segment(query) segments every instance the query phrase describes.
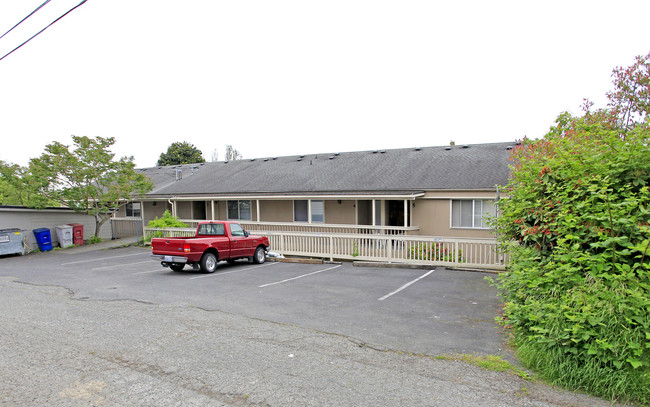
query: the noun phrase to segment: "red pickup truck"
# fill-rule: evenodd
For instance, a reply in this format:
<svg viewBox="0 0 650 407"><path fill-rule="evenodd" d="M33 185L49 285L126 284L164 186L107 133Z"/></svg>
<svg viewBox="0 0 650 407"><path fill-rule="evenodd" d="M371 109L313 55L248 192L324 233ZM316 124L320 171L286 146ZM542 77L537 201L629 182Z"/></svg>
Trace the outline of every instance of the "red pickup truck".
<svg viewBox="0 0 650 407"><path fill-rule="evenodd" d="M199 268L204 272L211 273L216 270L218 262L224 260L231 262L238 259L247 258L258 264L264 263L269 246L269 241L267 237L250 235L241 225L235 222L218 221L199 222L195 237L183 238L153 238L151 242L152 252L152 258L161 262L162 266L169 267L175 271L181 271L187 263Z"/></svg>

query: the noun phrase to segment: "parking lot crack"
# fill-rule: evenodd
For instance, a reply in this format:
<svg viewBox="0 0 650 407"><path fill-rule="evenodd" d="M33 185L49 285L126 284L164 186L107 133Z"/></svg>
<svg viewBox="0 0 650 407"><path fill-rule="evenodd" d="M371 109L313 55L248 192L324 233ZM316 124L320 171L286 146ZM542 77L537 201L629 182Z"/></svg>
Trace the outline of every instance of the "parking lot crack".
<svg viewBox="0 0 650 407"><path fill-rule="evenodd" d="M211 384L205 382L197 378L186 377L175 370L166 370L161 366L149 364L144 362L131 360L121 356L106 357L95 355L101 359L138 373L147 375L155 379L171 382L185 389L231 406L246 407L271 407L268 403L260 403L250 400L248 395L226 392L222 392L213 389Z"/></svg>

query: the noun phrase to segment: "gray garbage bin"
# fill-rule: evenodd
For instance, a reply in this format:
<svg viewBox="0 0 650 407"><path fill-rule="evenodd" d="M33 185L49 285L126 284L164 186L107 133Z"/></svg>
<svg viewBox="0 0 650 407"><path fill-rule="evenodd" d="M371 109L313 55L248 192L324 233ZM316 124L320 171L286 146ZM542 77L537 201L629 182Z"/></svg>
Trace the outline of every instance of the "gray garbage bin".
<svg viewBox="0 0 650 407"><path fill-rule="evenodd" d="M69 225L60 225L56 227L56 233L59 244L62 248L68 247L74 245L73 240L73 227Z"/></svg>
<svg viewBox="0 0 650 407"><path fill-rule="evenodd" d="M24 251L22 231L19 229L12 228L14 229L0 229L0 255L19 254L24 255Z"/></svg>

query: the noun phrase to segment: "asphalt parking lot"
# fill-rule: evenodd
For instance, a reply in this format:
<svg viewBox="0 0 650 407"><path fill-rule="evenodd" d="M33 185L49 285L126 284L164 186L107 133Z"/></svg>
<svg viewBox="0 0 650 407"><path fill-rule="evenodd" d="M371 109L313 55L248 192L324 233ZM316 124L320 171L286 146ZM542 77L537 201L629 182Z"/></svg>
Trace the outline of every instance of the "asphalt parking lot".
<svg viewBox="0 0 650 407"><path fill-rule="evenodd" d="M105 251L63 250L2 259L0 275L17 277L22 282L66 287L74 292L74 298L104 300L125 299L157 304L188 306L220 311L342 335L375 347L411 353L434 355L464 353L483 355L499 355L510 360L501 331L494 321L498 307L495 289L488 284L485 273L455 271L439 268L428 270L356 267L349 263L337 264L305 264L270 262L260 265L238 262L233 265L221 261L215 274L193 272L189 266L183 272L174 272L150 259L150 251L138 246Z"/></svg>
<svg viewBox="0 0 650 407"><path fill-rule="evenodd" d="M140 406L422 406L507 407L612 406L608 401L554 388L537 381L527 381L511 373L488 370L457 361L437 358L438 354L467 353L511 357L503 347L503 337L493 320L498 308L494 290L484 279L484 274L437 269L419 270L354 267L350 264L222 263L216 273L172 272L149 259L150 251L136 246L104 251L95 246L0 259L0 405L111 406L135 405Z"/></svg>

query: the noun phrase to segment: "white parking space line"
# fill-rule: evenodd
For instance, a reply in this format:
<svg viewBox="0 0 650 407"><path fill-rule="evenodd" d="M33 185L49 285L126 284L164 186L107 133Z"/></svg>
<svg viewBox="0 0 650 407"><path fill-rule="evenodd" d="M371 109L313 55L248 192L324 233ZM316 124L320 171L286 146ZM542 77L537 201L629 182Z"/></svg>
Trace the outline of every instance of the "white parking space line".
<svg viewBox="0 0 650 407"><path fill-rule="evenodd" d="M258 286L258 288L262 288L270 286L287 282L298 279L316 274L341 267L341 265L337 265L337 266L332 267L314 272L287 279L284 280L271 283Z"/></svg>
<svg viewBox="0 0 650 407"><path fill-rule="evenodd" d="M378 301L382 301L396 294L405 289L411 285L422 279L426 277L435 271L435 269L429 271L423 275L412 281L406 284L394 291L378 299Z"/></svg>
<svg viewBox="0 0 650 407"><path fill-rule="evenodd" d="M267 263L267 264L256 266L239 269L230 271L212 273L198 276L192 277L189 279L191 280L210 277L216 277L228 274L251 270L253 269L257 269L278 264L280 263Z"/></svg>
<svg viewBox="0 0 650 407"><path fill-rule="evenodd" d="M100 258L95 258L87 260L82 260L73 262L63 263L60 265L63 266L77 264L92 262L96 262L109 259L121 258L135 256L149 255L149 253L137 253L133 254L117 256L116 256Z"/></svg>
<svg viewBox="0 0 650 407"><path fill-rule="evenodd" d="M89 269L93 271L95 270L112 269L113 269L117 267L124 266L128 266L140 264L144 264L146 263L150 264L152 263L151 259L146 261L138 262L123 264L114 264L107 266L93 268Z"/></svg>
<svg viewBox="0 0 650 407"><path fill-rule="evenodd" d="M159 268L155 270L146 271L131 273L131 275L147 274L152 273L160 272L166 270L163 268Z"/></svg>

